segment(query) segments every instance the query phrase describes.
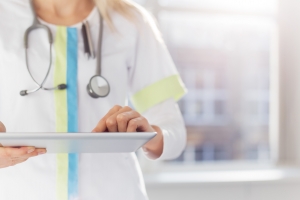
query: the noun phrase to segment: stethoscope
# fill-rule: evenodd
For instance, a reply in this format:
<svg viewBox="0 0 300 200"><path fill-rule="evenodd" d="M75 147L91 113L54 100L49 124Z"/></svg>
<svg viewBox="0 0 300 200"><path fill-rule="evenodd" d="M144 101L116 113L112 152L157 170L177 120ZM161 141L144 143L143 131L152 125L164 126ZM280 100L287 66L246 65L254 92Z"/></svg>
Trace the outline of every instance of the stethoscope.
<svg viewBox="0 0 300 200"><path fill-rule="evenodd" d="M67 89L67 85L63 83L52 88L48 88L44 87L45 82L49 75L51 69L52 63L52 53L53 37L51 31L49 27L39 22L38 18L33 5L33 0L29 0L32 12L34 16L33 24L26 30L24 38L25 51L26 63L27 70L30 76L37 86L35 89L29 90L22 90L20 93L21 96L25 96L36 92L41 89L46 90L62 90ZM30 70L29 65L28 57L29 39L29 34L33 31L38 29L42 29L46 31L48 36L48 40L50 45L50 60L49 64L48 69L44 78L40 84L34 78ZM98 50L96 58L97 58L97 63L96 74L90 80L87 86L87 91L90 96L94 98L106 97L110 91L110 87L108 82L102 75L101 77L102 53L103 29L104 29L103 24L103 19L100 13L100 25L98 41ZM90 38L91 38L89 34L89 43L91 43Z"/></svg>

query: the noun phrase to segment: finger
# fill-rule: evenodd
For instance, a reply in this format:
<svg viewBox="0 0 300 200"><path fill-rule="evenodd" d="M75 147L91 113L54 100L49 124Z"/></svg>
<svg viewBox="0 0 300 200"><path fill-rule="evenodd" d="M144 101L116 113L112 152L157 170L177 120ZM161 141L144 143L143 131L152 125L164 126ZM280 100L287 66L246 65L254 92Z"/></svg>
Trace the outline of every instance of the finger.
<svg viewBox="0 0 300 200"><path fill-rule="evenodd" d="M133 110L130 107L126 106L125 106L116 113L109 117L106 121L106 125L109 132L118 132L118 127L117 116L122 113L127 112Z"/></svg>
<svg viewBox="0 0 300 200"><path fill-rule="evenodd" d="M36 149L36 150L38 154L39 155L46 154L47 153L47 149L43 148L39 148L41 149Z"/></svg>
<svg viewBox="0 0 300 200"><path fill-rule="evenodd" d="M33 147L23 147L17 148L5 147L1 147L5 152L6 155L12 157L18 157L23 156L27 154L29 154L35 151L35 148Z"/></svg>
<svg viewBox="0 0 300 200"><path fill-rule="evenodd" d="M44 154L48 151L45 150L47 149L42 148L36 149L34 149L36 150L31 153L25 155L25 159L26 158L34 157L39 155Z"/></svg>
<svg viewBox="0 0 300 200"><path fill-rule="evenodd" d="M26 154L22 156L14 157L15 158L22 158L27 159L31 157L33 157L44 154L47 152L46 149L40 148L42 149L35 149L32 153Z"/></svg>
<svg viewBox="0 0 300 200"><path fill-rule="evenodd" d="M95 128L94 128L92 132L105 132L107 127L106 126L106 121L110 116L119 111L122 107L118 105L115 106L111 109L109 111L99 122Z"/></svg>
<svg viewBox="0 0 300 200"><path fill-rule="evenodd" d="M127 131L128 132L138 132L136 131L144 132L148 130L150 125L149 124L146 118L145 118L141 116L140 117L130 120L128 124Z"/></svg>
<svg viewBox="0 0 300 200"><path fill-rule="evenodd" d="M112 132L116 132L117 130L116 116L120 113L127 111L132 110L131 108L127 106L123 107L123 108L119 106L115 106L102 118L96 127L93 131L94 132L103 132L107 130L107 131Z"/></svg>
<svg viewBox="0 0 300 200"><path fill-rule="evenodd" d="M138 112L131 110L133 111L125 112L118 114L116 118L118 127L118 131L121 132L126 132L127 130L128 122L133 119L136 118L137 118L141 116Z"/></svg>
<svg viewBox="0 0 300 200"><path fill-rule="evenodd" d="M6 132L6 128L2 122L0 120L0 132Z"/></svg>

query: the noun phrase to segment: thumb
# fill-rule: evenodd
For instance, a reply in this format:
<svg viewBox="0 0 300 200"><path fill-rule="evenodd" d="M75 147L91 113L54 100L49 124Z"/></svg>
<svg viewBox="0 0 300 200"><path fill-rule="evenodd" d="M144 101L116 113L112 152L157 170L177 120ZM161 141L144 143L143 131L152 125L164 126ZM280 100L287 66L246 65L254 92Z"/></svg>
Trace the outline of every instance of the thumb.
<svg viewBox="0 0 300 200"><path fill-rule="evenodd" d="M3 123L0 121L0 132L6 132L6 129Z"/></svg>

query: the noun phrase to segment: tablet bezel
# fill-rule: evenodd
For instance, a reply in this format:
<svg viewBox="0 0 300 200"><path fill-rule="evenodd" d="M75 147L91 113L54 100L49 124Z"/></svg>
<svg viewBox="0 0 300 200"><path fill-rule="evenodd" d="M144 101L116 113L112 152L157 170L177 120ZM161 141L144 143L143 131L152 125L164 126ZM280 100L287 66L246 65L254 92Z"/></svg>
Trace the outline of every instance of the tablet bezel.
<svg viewBox="0 0 300 200"><path fill-rule="evenodd" d="M150 140L155 137L157 133L153 132L145 132L125 133L121 132L107 133L108 132L102 133L54 133L50 132L46 133L6 133L0 134L0 144L5 147L33 146L40 148L49 148L48 153L119 153L134 152L137 150ZM92 144L94 146L89 146L88 143ZM99 146L100 143L103 146ZM106 147L107 151L104 151Z"/></svg>

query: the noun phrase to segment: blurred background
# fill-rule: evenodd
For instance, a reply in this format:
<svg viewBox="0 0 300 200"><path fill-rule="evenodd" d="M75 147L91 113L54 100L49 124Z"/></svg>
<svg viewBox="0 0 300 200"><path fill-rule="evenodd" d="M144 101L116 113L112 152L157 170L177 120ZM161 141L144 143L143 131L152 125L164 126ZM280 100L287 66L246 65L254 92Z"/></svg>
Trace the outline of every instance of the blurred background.
<svg viewBox="0 0 300 200"><path fill-rule="evenodd" d="M180 157L173 161L159 162L152 162L140 155L140 161L144 174L150 199L156 200L203 199L207 200L226 199L256 200L299 199L300 191L300 171L298 170L300 161L300 114L300 34L300 0L294 0L134 0L151 12L156 19L163 36L180 74L189 92L179 103L186 124L188 135L187 147Z"/></svg>

